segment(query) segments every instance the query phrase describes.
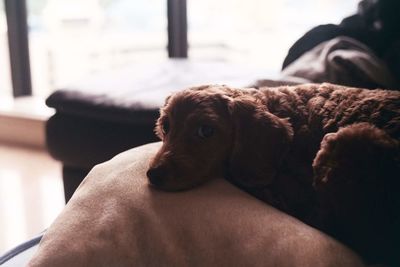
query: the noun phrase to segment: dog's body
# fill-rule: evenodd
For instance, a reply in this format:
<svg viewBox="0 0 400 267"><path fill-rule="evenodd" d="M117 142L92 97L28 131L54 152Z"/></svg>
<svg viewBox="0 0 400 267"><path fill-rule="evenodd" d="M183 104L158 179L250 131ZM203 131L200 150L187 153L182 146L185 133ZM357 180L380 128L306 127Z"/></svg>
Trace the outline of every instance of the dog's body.
<svg viewBox="0 0 400 267"><path fill-rule="evenodd" d="M387 231L399 226L400 171L399 162L400 120L400 92L350 88L328 84L309 84L298 86L239 90L221 86L206 86L194 88L177 93L169 98L157 123L156 132L165 143L151 164L148 174L151 184L166 190L180 190L192 187L214 177L222 175L235 184L262 200L330 233L351 246L373 262L386 257L391 262L398 260L390 249L400 237L398 233ZM371 255L371 251L383 247L384 251Z"/></svg>

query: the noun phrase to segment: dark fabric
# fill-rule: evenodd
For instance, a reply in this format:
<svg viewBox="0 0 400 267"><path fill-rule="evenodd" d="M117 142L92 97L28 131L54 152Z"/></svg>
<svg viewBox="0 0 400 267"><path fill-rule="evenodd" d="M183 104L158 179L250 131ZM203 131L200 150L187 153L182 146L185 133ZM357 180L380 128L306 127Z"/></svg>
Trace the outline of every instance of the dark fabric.
<svg viewBox="0 0 400 267"><path fill-rule="evenodd" d="M296 60L306 52L310 50L320 44L324 42L340 36L345 36L350 37L358 41L367 45L375 53L381 50L382 42L379 38L377 33L367 30L362 31L341 26L342 25L328 24L317 26L309 31L305 34L291 46L286 57L285 58L282 67L284 69Z"/></svg>
<svg viewBox="0 0 400 267"><path fill-rule="evenodd" d="M393 54L398 56L400 51L393 52L393 44L400 41L400 1L396 0L364 0L359 3L357 13L353 15L343 19L339 25L332 24L320 25L313 28L302 36L299 40L294 43L289 50L283 62L282 69L284 69L306 52L317 46L321 43L339 36L345 36L350 37L366 45L379 57L386 61L392 59L387 63L393 73L399 73L398 62L393 64Z"/></svg>
<svg viewBox="0 0 400 267"><path fill-rule="evenodd" d="M62 161L65 165L90 169L95 165L110 159L117 154L128 149L147 143L158 140L153 131L155 121L158 116L158 112L154 112L152 118L150 115L147 123L125 123L118 121L108 121L56 112L57 113L48 120L46 127L46 140L49 153L56 159Z"/></svg>
<svg viewBox="0 0 400 267"><path fill-rule="evenodd" d="M89 118L104 121L127 123L147 123L154 120L154 116L158 116L158 109L163 103L167 95L171 93L169 90L151 94L151 100L147 101L149 93L145 93L146 97L143 97L143 93L139 93L134 91L130 92L121 92L110 91L108 94L103 93L87 92L76 90L66 89L64 90L58 90L52 94L47 98L46 103L49 107L55 108L58 113L73 115L77 117ZM113 92L116 94L113 97Z"/></svg>
<svg viewBox="0 0 400 267"><path fill-rule="evenodd" d="M79 185L89 172L91 170L82 168L72 167L64 165L62 171L63 179L64 193L65 201L68 202Z"/></svg>
<svg viewBox="0 0 400 267"><path fill-rule="evenodd" d="M384 60L395 77L398 77L399 83L400 81L400 40L397 41L392 43L391 45L386 52L384 56Z"/></svg>
<svg viewBox="0 0 400 267"><path fill-rule="evenodd" d="M14 257L15 257L21 253L34 246L38 244L39 244L40 241L43 235L43 234L40 235L28 241L23 243L9 251L4 254L5 255L0 256L0 265L4 264L5 263Z"/></svg>
<svg viewBox="0 0 400 267"><path fill-rule="evenodd" d="M368 47L352 38L341 36L322 43L304 54L282 71L283 80L292 77L305 79L309 82L313 82L317 83L328 82L347 86L367 88L373 89L378 88L397 89L398 85L395 79L384 62L376 56Z"/></svg>

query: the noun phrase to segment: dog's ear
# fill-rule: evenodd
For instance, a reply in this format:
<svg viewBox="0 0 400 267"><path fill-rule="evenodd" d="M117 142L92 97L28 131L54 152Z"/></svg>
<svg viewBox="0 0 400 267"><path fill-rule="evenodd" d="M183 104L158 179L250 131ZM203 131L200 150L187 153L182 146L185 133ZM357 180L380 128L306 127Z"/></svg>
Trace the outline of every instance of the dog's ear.
<svg viewBox="0 0 400 267"><path fill-rule="evenodd" d="M270 184L274 178L283 158L287 152L293 136L293 131L291 126L287 119L283 119L276 116L268 111L264 103L254 97L247 95L243 95L232 100L229 107L234 127L234 138L233 142L229 168L229 174L233 182L246 187L261 186Z"/></svg>
<svg viewBox="0 0 400 267"><path fill-rule="evenodd" d="M164 139L166 124L169 124L168 118L166 117L165 110L166 106L168 105L170 101L172 96L170 95L165 99L164 106L159 109L159 114L160 114L157 120L155 125L154 132L158 138L159 137L162 141Z"/></svg>

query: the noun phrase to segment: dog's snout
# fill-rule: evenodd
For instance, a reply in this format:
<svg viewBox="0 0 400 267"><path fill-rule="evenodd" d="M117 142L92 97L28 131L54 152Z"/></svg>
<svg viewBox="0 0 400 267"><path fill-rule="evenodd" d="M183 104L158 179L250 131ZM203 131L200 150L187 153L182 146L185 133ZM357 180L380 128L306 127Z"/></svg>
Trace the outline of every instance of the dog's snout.
<svg viewBox="0 0 400 267"><path fill-rule="evenodd" d="M150 183L155 186L161 186L163 182L164 179L163 179L166 173L166 171L164 167L158 166L159 167L149 168L149 169L146 174L149 179Z"/></svg>

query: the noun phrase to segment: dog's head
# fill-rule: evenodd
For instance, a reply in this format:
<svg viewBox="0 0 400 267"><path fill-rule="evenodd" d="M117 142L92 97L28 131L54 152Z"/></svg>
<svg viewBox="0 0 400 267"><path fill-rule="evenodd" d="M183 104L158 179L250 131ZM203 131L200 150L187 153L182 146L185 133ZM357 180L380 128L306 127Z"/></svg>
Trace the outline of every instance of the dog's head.
<svg viewBox="0 0 400 267"><path fill-rule="evenodd" d="M261 94L255 90L241 90L233 89L223 86L203 86L181 91L169 97L160 112L160 116L156 124L155 132L164 143L151 163L147 175L151 184L161 189L173 191L187 189L202 183L211 178L224 176L230 178L233 182L246 187L268 185L273 179L280 163L289 146L292 135L292 130L287 120L279 118L269 112L262 100Z"/></svg>

